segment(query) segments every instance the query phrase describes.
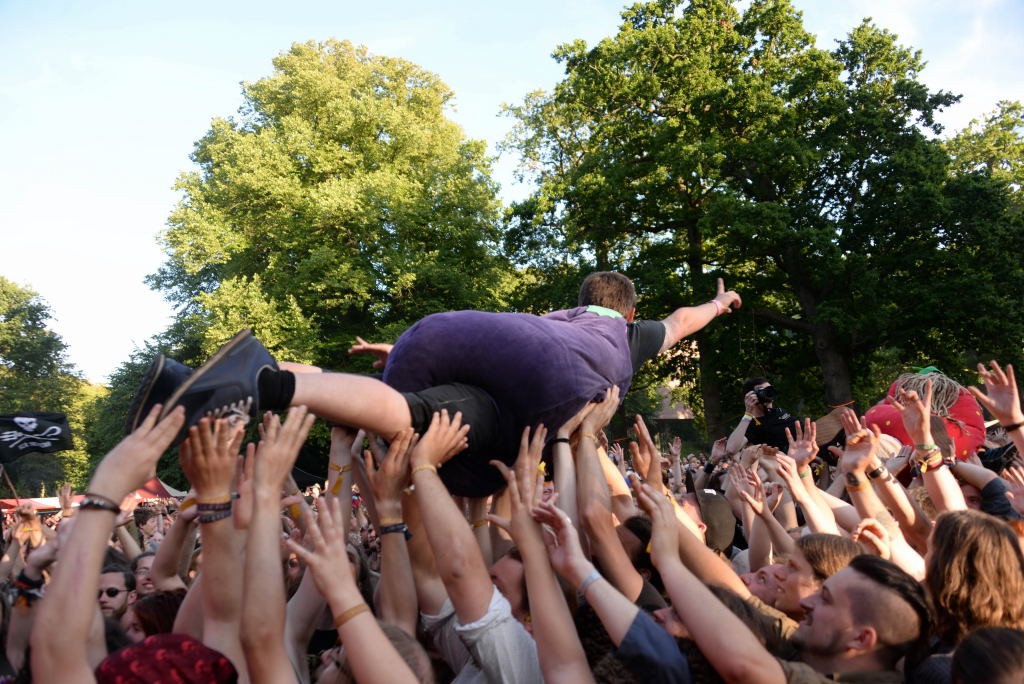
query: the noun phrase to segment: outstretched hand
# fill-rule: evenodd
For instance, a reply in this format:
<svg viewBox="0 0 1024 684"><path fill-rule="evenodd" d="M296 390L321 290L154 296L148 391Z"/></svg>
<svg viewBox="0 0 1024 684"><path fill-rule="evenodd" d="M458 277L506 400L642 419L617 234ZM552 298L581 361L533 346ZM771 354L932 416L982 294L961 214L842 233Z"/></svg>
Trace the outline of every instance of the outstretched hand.
<svg viewBox="0 0 1024 684"><path fill-rule="evenodd" d="M383 368L386 364L390 353L394 345L386 343L369 343L362 338L358 336L356 338L357 342L351 346L348 352L350 355L361 354L366 354L373 355L376 359L373 363L373 368L378 369Z"/></svg>
<svg viewBox="0 0 1024 684"><path fill-rule="evenodd" d="M123 439L104 457L90 481L89 492L101 495L114 501L120 501L126 494L143 485L156 475L156 464L160 457L170 446L185 420L184 407L175 407L163 420L156 421L163 406L157 404L134 432Z"/></svg>
<svg viewBox="0 0 1024 684"><path fill-rule="evenodd" d="M881 432L879 426L864 427L854 411L847 409L842 413L841 421L846 433L846 445L840 460L840 470L845 473L862 473L866 471L876 453Z"/></svg>
<svg viewBox="0 0 1024 684"><path fill-rule="evenodd" d="M723 278L717 278L717 291L713 300L717 302L721 307L721 311L726 314L731 313L735 309L741 308L742 300L738 293L732 290L726 291Z"/></svg>
<svg viewBox="0 0 1024 684"><path fill-rule="evenodd" d="M817 454L819 450L816 440L816 423L807 417L802 428L800 421L795 422L792 433L789 427L784 428L788 443L787 455L794 459L799 466L810 462Z"/></svg>
<svg viewBox="0 0 1024 684"><path fill-rule="evenodd" d="M283 424L277 415L270 412L264 413L264 419L260 426L261 439L255 453L256 461L253 486L258 489L265 487L276 494L281 491L286 477L290 474L296 458L315 420L315 416L304 406L298 406L290 408Z"/></svg>
<svg viewBox="0 0 1024 684"><path fill-rule="evenodd" d="M231 484L237 470L237 456L244 428L244 423L224 418L216 419L204 417L195 425L190 428L186 441L182 443L179 453L179 459L181 467L195 491L199 502L218 500L230 500Z"/></svg>
<svg viewBox="0 0 1024 684"><path fill-rule="evenodd" d="M462 424L462 412L457 412L451 418L445 408L439 413L435 412L427 431L423 434L411 454L410 461L413 468L425 465L440 466L468 446L468 433L471 426Z"/></svg>
<svg viewBox="0 0 1024 684"><path fill-rule="evenodd" d="M933 393L933 382L929 379L926 384L925 393L922 399L915 390L900 389L896 398L891 400L892 405L899 411L906 430L915 444L932 444L931 422L930 424Z"/></svg>
<svg viewBox="0 0 1024 684"><path fill-rule="evenodd" d="M311 548L307 549L300 541L290 538L286 541L286 545L313 574L314 583L322 595L329 600L349 591L355 590L355 583L346 549L347 543L344 522L341 516L349 514L343 508L342 503L335 496L327 495L321 506L316 521L308 508L304 512L307 524L306 541L311 542Z"/></svg>
<svg viewBox="0 0 1024 684"><path fill-rule="evenodd" d="M548 526L552 533L543 535L551 565L558 574L574 586L578 586L593 567L586 557L581 546L578 533L568 515L557 507L554 501L541 502L533 511L533 517L537 522Z"/></svg>
<svg viewBox="0 0 1024 684"><path fill-rule="evenodd" d="M387 454L381 462L379 468L375 468L370 450L364 451L364 463L371 490L379 512L382 507L396 508L400 515L402 491L409 485L409 461L411 452L418 440L413 428L409 427L399 431L391 441Z"/></svg>
<svg viewBox="0 0 1024 684"><path fill-rule="evenodd" d="M529 427L525 428L522 434L519 454L512 470L503 463L496 460L489 462L501 471L508 485L508 495L511 505L510 518L505 518L491 514L487 516L489 520L509 533L519 547L532 541L541 542L540 529L532 517L532 512L540 503L543 490L543 470L539 465L547 431L543 425L538 425L531 436Z"/></svg>
<svg viewBox="0 0 1024 684"><path fill-rule="evenodd" d="M977 387L968 387L969 390L982 406L998 419L1001 425L1008 426L1024 422L1024 413L1021 408L1018 390L1012 365L1007 365L1004 371L997 362L993 360L990 364L992 370L987 370L983 364L978 363L978 372L985 385L986 393L982 393Z"/></svg>

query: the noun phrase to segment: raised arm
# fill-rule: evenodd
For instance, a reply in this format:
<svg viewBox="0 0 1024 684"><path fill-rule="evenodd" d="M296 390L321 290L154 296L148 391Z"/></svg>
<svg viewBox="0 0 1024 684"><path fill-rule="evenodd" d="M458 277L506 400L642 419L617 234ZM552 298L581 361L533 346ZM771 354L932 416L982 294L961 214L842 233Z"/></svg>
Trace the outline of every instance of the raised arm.
<svg viewBox="0 0 1024 684"><path fill-rule="evenodd" d="M591 552L612 584L630 600L636 600L643 588L643 578L632 564L615 530L610 495L597 448L597 433L608 423L619 406L619 389L613 386L608 391L604 401L588 414L581 424L576 456L578 493L582 520L590 542Z"/></svg>
<svg viewBox="0 0 1024 684"><path fill-rule="evenodd" d="M511 516L508 520L492 515L491 520L509 532L521 555L530 607L533 635L544 680L552 684L563 682L571 684L593 681L586 658L565 600L549 562L541 527L531 516L531 511L539 504L543 481L539 466L546 433L544 426L537 426L531 439L529 427L523 432L519 454L513 471L498 461L491 461L493 465L501 470L507 482L511 506Z"/></svg>
<svg viewBox="0 0 1024 684"><path fill-rule="evenodd" d="M242 676L247 670L239 634L239 627L242 599L242 582L244 538L235 531L230 518L232 505L232 484L244 424L221 419L215 421L205 418L189 430L189 436L180 449L180 461L182 468L196 492L199 521L202 526L204 590L202 594L203 643L227 656Z"/></svg>
<svg viewBox="0 0 1024 684"><path fill-rule="evenodd" d="M333 496L327 496L317 521L309 520L309 535L313 543L311 551L291 540L287 542L291 550L306 563L308 572L312 573L317 587L326 598L355 680L363 684L415 684L417 679L381 629L358 589L346 551L347 538L343 531L342 517L348 514L347 507L348 501L341 502ZM275 681L293 681L293 676Z"/></svg>
<svg viewBox="0 0 1024 684"><path fill-rule="evenodd" d="M291 408L283 424L275 414L266 413L261 427L261 441L252 456L255 460L252 485L253 509L247 537L244 571L245 600L241 609L241 638L251 679L254 683L295 681L295 672L284 645L285 601L284 581L280 547L281 532L280 513L282 487L308 434L315 417L302 406Z"/></svg>
<svg viewBox="0 0 1024 684"><path fill-rule="evenodd" d="M639 493L640 506L652 517L652 560L659 571L671 598L673 607L684 623L703 654L726 682L741 682L745 684L782 684L786 678L779 663L761 644L746 625L720 602L696 576L687 569L680 560L678 525L668 500L645 483Z"/></svg>
<svg viewBox="0 0 1024 684"><path fill-rule="evenodd" d="M438 476L437 467L465 448L469 426L462 426L460 412L452 418L444 411L434 415L430 427L417 444L411 455L412 476L416 499L438 571L460 623L467 624L474 622L486 614L494 589L489 573L471 530L463 515Z"/></svg>
<svg viewBox="0 0 1024 684"><path fill-rule="evenodd" d="M184 410L179 407L158 423L157 417L162 407L157 404L135 431L119 443L101 462L93 476L76 518L74 533L63 548L45 597L40 603L31 639L33 676L39 682L67 681L82 682L95 681L86 646L91 625L96 614L96 598L99 588L100 570L120 501L129 493L155 476L156 463L162 453L168 448L184 422Z"/></svg>
<svg viewBox="0 0 1024 684"><path fill-rule="evenodd" d="M664 352L671 348L683 338L701 330L719 315L727 314L740 307L742 303L739 295L733 291L726 291L723 278L718 278L717 283L717 292L714 298L703 304L689 307L682 307L676 310L662 321L665 327L666 334L660 352Z"/></svg>
<svg viewBox="0 0 1024 684"><path fill-rule="evenodd" d="M379 469L375 469L369 453L364 457L367 475L378 516L378 533L381 545L381 573L378 598L380 616L383 621L397 626L415 637L418 614L416 590L405 532L408 528L402 517L402 494L409 481L409 460L411 449L416 444L415 433L411 427L396 434Z"/></svg>
<svg viewBox="0 0 1024 684"><path fill-rule="evenodd" d="M1012 365L1008 365L1003 370L995 360L990 362L991 370L985 368L984 364L978 364L978 372L985 385L985 393L974 387L968 388L981 405L995 417L1016 446L1018 453L1024 454L1024 412L1021 408L1018 389Z"/></svg>
<svg viewBox="0 0 1024 684"><path fill-rule="evenodd" d="M915 390L907 391L901 388L899 400L893 400L893 404L899 411L905 427L915 446L915 458L921 470L922 478L933 502L940 513L949 510L963 510L967 508L963 494L957 481L948 468L943 466L943 455L934 443L931 428L930 408L933 394L933 384L928 380L923 400Z"/></svg>

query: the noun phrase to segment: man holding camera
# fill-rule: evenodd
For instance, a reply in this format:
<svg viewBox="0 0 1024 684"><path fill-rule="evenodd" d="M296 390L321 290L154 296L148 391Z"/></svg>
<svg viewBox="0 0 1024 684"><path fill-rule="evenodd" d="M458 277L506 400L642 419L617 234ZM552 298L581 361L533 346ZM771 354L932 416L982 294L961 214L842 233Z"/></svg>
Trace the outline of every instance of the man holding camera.
<svg viewBox="0 0 1024 684"><path fill-rule="evenodd" d="M746 380L743 384L745 408L745 412L739 423L728 438L726 449L729 454L736 453L748 444L767 444L783 451L788 450L787 427L793 432L793 425L799 421L786 410L773 405L778 393L766 377L755 377Z"/></svg>

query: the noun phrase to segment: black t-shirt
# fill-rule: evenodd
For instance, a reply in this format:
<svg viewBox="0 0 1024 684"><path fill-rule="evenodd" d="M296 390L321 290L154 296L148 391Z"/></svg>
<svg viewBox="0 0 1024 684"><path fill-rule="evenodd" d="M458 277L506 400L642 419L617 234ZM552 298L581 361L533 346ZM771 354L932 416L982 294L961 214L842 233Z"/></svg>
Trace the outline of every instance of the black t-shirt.
<svg viewBox="0 0 1024 684"><path fill-rule="evenodd" d="M746 434L748 444L767 444L783 451L788 450L788 442L785 432L786 427L793 433L793 425L799 421L785 409L778 407L773 407L762 417L753 419L747 429Z"/></svg>
<svg viewBox="0 0 1024 684"><path fill-rule="evenodd" d="M627 324L627 339L632 367L634 374L646 362L657 356L664 342L666 332L664 325L661 321L649 320L640 320Z"/></svg>

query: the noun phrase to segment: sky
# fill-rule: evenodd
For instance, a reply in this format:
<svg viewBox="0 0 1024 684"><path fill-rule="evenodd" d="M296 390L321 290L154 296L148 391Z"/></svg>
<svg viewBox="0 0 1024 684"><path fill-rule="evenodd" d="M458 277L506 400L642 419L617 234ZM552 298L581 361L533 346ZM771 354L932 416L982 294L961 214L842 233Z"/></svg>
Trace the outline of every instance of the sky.
<svg viewBox="0 0 1024 684"><path fill-rule="evenodd" d="M157 240L179 196L172 187L179 174L192 168L189 154L214 117L232 116L242 103L240 84L272 74L271 59L295 42L336 38L367 46L372 53L405 58L438 74L457 95L452 117L470 138L486 140L493 150L512 125L500 112L502 104L519 102L528 91L552 88L564 74L550 55L559 44L582 38L591 45L616 32L623 3L610 0L441 0L431 3L396 0L382 4L337 0L270 2L263 0L147 0L143 2L100 0L0 0L0 183L0 275L40 294L54 312L51 327L69 345L68 360L91 381L102 382L146 340L168 326L174 310L143 282L166 258ZM829 48L866 16L899 35L902 43L921 50L928 64L921 79L931 87L963 94L962 101L939 117L950 133L993 110L999 100L1024 100L1024 3L1019 0L794 0L820 47ZM495 168L505 201L523 197L530 189L513 183L514 158L505 154Z"/></svg>

